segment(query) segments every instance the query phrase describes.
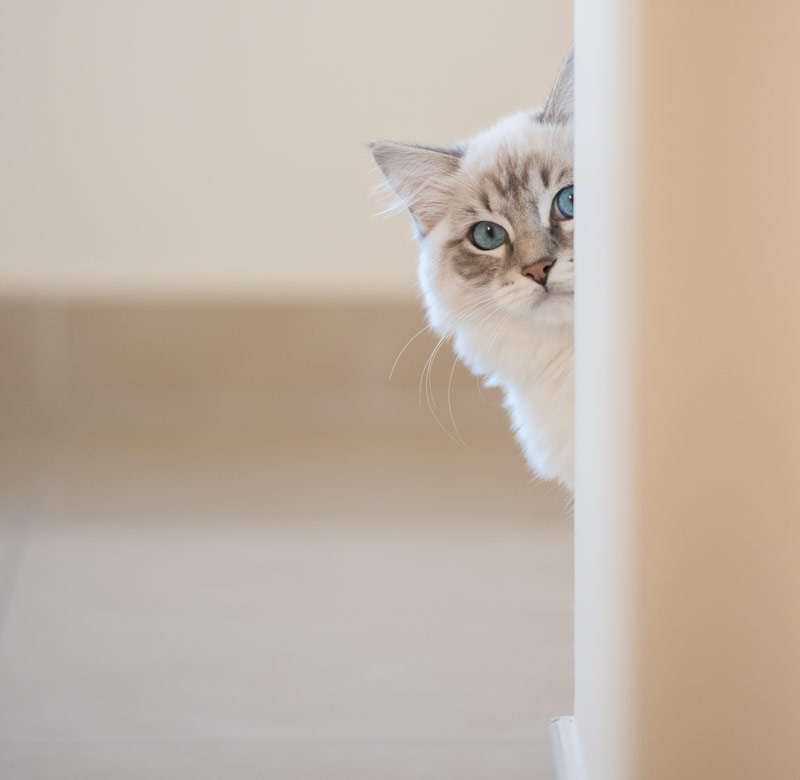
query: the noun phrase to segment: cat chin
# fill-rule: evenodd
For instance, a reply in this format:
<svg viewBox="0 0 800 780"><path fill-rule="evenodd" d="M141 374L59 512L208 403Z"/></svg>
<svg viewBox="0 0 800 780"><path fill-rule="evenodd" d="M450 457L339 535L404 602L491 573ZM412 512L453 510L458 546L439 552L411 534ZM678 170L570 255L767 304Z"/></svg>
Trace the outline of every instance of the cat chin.
<svg viewBox="0 0 800 780"><path fill-rule="evenodd" d="M572 292L561 292L551 291L540 297L531 305L526 307L523 316L531 325L535 326L543 323L552 326L571 325L574 320L574 296Z"/></svg>

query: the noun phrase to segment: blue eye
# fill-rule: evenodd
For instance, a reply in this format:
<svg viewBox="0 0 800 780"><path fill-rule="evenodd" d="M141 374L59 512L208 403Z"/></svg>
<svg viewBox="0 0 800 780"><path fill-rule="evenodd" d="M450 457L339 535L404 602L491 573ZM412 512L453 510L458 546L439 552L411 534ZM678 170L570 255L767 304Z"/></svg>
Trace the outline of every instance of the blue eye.
<svg viewBox="0 0 800 780"><path fill-rule="evenodd" d="M572 184L557 193L553 202L555 211L558 218L562 220L569 220L573 219L574 202L573 193L573 187Z"/></svg>
<svg viewBox="0 0 800 780"><path fill-rule="evenodd" d="M473 226L471 234L472 241L477 247L483 250L490 250L500 247L506 240L507 234L504 228L496 223L488 221L482 221Z"/></svg>

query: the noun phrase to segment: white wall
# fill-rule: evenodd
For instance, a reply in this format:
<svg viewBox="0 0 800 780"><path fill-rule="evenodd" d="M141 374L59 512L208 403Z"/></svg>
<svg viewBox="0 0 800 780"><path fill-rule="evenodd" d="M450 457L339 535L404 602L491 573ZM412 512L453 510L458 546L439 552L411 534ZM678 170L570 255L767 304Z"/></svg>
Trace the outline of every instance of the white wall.
<svg viewBox="0 0 800 780"><path fill-rule="evenodd" d="M8 292L184 293L287 294L301 290L319 295L379 293L408 296L413 284L413 250L406 221L373 219L377 206L368 193L377 180L366 150L367 141L386 137L435 144L451 143L493 121L497 116L543 100L561 56L571 40L571 4L545 1L447 4L413 0L400 4L352 1L295 3L177 0L7 0L0 5L0 290Z"/></svg>
<svg viewBox="0 0 800 780"><path fill-rule="evenodd" d="M633 771L635 616L634 540L636 485L635 481L634 406L637 401L636 369L638 273L641 263L638 223L643 205L636 196L639 158L638 105L638 26L636 16L638 0L576 0L576 158L575 185L580 195L579 227L576 231L576 434L575 559L575 711L586 768L586 780L640 780Z"/></svg>

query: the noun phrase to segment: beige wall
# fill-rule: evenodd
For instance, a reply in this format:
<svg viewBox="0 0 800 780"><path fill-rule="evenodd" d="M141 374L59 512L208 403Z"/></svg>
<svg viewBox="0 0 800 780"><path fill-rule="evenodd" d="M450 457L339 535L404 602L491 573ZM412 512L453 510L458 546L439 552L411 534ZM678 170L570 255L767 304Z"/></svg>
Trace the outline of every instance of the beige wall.
<svg viewBox="0 0 800 780"><path fill-rule="evenodd" d="M751 0L701 6L682 0L669 8L649 2L641 19L648 52L643 61L647 90L642 101L642 134L646 140L639 189L645 202L642 239L647 253L641 276L641 394L639 562L641 662L639 704L642 718L640 776L656 780L675 778L796 780L800 775L800 500L800 263L795 217L800 211L800 7L780 0ZM689 182L698 197L682 198ZM673 54L679 42L682 54L677 64Z"/></svg>
<svg viewBox="0 0 800 780"><path fill-rule="evenodd" d="M0 291L15 292L177 293L282 295L299 291L321 295L380 293L410 296L413 282L413 250L406 221L371 218L378 208L368 193L377 180L364 145L372 139L387 137L430 143L448 143L471 133L501 115L541 100L571 36L571 4L550 2L426 3L313 2L309 3L98 0L65 3L54 0L9 1L0 5L0 104L4 109L0 128Z"/></svg>
<svg viewBox="0 0 800 780"><path fill-rule="evenodd" d="M640 0L580 1L576 10L578 59L576 185L584 197L576 261L581 270L577 299L576 710L589 780L796 780L800 775L800 501L800 267L795 214L800 213L800 7L780 0L742 0L738 3Z"/></svg>

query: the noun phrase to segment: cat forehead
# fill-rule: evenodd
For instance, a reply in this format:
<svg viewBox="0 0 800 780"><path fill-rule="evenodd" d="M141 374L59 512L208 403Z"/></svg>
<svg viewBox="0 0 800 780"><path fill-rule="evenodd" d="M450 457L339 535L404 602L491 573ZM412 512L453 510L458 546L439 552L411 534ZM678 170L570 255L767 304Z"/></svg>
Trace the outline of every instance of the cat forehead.
<svg viewBox="0 0 800 780"><path fill-rule="evenodd" d="M511 173L525 175L535 168L543 169L544 179L559 178L572 170L572 127L568 125L553 125L540 123L536 112L523 112L506 118L473 138L467 144L461 167L462 171L478 180L489 180Z"/></svg>

